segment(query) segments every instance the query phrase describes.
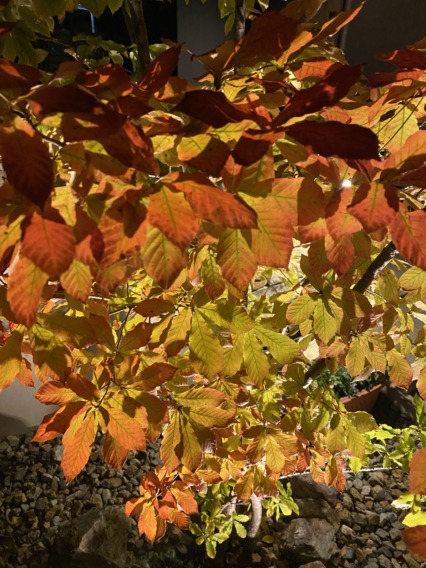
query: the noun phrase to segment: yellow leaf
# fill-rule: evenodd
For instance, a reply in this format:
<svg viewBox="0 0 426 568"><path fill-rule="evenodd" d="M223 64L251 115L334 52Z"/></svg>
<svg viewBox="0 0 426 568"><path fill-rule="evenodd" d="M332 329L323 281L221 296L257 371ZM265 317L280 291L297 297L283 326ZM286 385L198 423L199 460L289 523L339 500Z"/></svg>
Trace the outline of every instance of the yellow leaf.
<svg viewBox="0 0 426 568"><path fill-rule="evenodd" d="M299 324L304 322L309 319L313 312L315 307L315 302L310 295L306 294L301 296L300 296L290 303L287 309L286 314L287 319L289 323L294 324Z"/></svg>
<svg viewBox="0 0 426 568"><path fill-rule="evenodd" d="M391 349L387 354L387 358L389 367L388 370L392 383L396 385L407 389L411 382L413 375L413 370L408 363L405 357L394 349Z"/></svg>
<svg viewBox="0 0 426 568"><path fill-rule="evenodd" d="M316 303L314 311L314 324L313 328L314 332L323 343L328 343L335 335L337 331L337 322L328 304L323 297L319 297Z"/></svg>
<svg viewBox="0 0 426 568"><path fill-rule="evenodd" d="M192 319L191 332L189 341L190 359L197 371L212 379L223 367L224 359L224 352L219 340L211 328L197 311L193 315Z"/></svg>

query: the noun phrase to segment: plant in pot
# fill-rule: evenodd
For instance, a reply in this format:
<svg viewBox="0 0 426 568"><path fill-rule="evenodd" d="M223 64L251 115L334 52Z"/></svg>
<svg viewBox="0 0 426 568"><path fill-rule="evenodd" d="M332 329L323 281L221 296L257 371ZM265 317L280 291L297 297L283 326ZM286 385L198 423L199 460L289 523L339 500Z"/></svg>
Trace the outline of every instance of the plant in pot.
<svg viewBox="0 0 426 568"><path fill-rule="evenodd" d="M332 388L337 397L344 405L349 412L361 411L371 412L377 400L380 390L387 381L387 376L381 372L375 371L368 371L355 379L353 379L346 368L341 367L334 373L327 369L322 372L317 379L319 385L327 385Z"/></svg>

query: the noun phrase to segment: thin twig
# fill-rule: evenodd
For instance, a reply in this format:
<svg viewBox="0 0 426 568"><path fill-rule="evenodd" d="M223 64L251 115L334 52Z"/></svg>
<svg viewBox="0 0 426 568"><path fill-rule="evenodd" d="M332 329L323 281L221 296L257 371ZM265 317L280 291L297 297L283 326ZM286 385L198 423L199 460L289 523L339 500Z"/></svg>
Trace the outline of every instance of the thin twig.
<svg viewBox="0 0 426 568"><path fill-rule="evenodd" d="M235 42L239 42L245 35L246 11L245 0L236 0L235 7L234 37Z"/></svg>

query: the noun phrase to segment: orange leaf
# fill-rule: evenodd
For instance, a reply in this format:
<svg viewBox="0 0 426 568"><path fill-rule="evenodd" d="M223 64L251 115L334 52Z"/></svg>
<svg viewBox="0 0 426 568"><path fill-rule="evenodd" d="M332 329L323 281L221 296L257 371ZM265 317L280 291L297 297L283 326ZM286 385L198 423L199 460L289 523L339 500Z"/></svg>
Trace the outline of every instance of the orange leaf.
<svg viewBox="0 0 426 568"><path fill-rule="evenodd" d="M406 208L401 206L399 212L392 222L389 228L392 239L397 249L405 258L408 262L426 271L426 250L424 246L424 233L426 221L426 212L422 210L407 212Z"/></svg>
<svg viewBox="0 0 426 568"><path fill-rule="evenodd" d="M0 151L2 158L2 163L8 180L16 189L34 203L43 207L53 188L54 178L53 170L49 152L40 135L27 122L20 118L16 118L8 125L0 126Z"/></svg>
<svg viewBox="0 0 426 568"><path fill-rule="evenodd" d="M128 454L128 450L121 445L118 441L107 433L105 436L102 447L103 456L106 462L120 472Z"/></svg>
<svg viewBox="0 0 426 568"><path fill-rule="evenodd" d="M385 227L394 219L399 207L399 199L396 189L387 184L382 184L376 181L369 184L365 183L359 187L351 204L348 208L348 212L359 220L367 232L373 232L380 228Z"/></svg>
<svg viewBox="0 0 426 568"><path fill-rule="evenodd" d="M8 289L7 296L9 303L17 322L23 324L27 327L31 327L36 319L37 309L39 305L43 288L48 278L48 276L28 258L21 256L14 268L8 280Z"/></svg>
<svg viewBox="0 0 426 568"><path fill-rule="evenodd" d="M348 207L352 200L353 195L353 191L351 188L347 188L340 191L335 192L327 206L326 211L326 220L328 229L332 237L335 239L345 235L351 235L361 229L362 227L361 223L353 216L348 211Z"/></svg>
<svg viewBox="0 0 426 568"><path fill-rule="evenodd" d="M240 230L230 229L226 229L219 241L217 248L217 262L221 269L223 277L240 291L246 290L256 271L257 265L254 255Z"/></svg>
<svg viewBox="0 0 426 568"><path fill-rule="evenodd" d="M149 96L153 94L163 87L170 77L177 65L181 49L181 45L174 45L174 46L163 52L148 66L143 75L139 84L139 87Z"/></svg>
<svg viewBox="0 0 426 568"><path fill-rule="evenodd" d="M145 449L146 443L144 432L140 423L118 408L108 407L102 407L101 411L107 423L108 433L124 448L128 450L139 449Z"/></svg>
<svg viewBox="0 0 426 568"><path fill-rule="evenodd" d="M184 483L180 481L176 481L170 488L170 490L176 500L177 503L185 513L189 515L198 513L198 506L191 489L187 488Z"/></svg>
<svg viewBox="0 0 426 568"><path fill-rule="evenodd" d="M181 441L181 437L179 417L177 412L174 412L170 422L163 434L163 438L160 449L160 456L169 474L179 467L180 459L176 454L176 450Z"/></svg>
<svg viewBox="0 0 426 568"><path fill-rule="evenodd" d="M78 260L74 259L66 271L61 274L60 279L61 284L66 292L73 298L82 302L86 302L89 296L92 286L92 276L89 267Z"/></svg>
<svg viewBox="0 0 426 568"><path fill-rule="evenodd" d="M406 529L401 533L404 540L409 550L413 554L417 554L426 560L426 525L421 525Z"/></svg>
<svg viewBox="0 0 426 568"><path fill-rule="evenodd" d="M21 347L23 338L21 334L15 331L7 340L0 350L0 392L9 386L10 386L17 376L20 371L22 362Z"/></svg>
<svg viewBox="0 0 426 568"><path fill-rule="evenodd" d="M341 236L335 240L329 234L325 238L325 248L328 260L336 272L340 275L342 275L349 271L352 265L354 258L354 247L351 235L345 235Z"/></svg>
<svg viewBox="0 0 426 568"><path fill-rule="evenodd" d="M256 217L255 212L231 194L224 191L209 183L208 179L199 174L177 174L173 180L173 184L169 186L184 192L186 198L194 211L200 218L221 226L235 228L256 228Z"/></svg>
<svg viewBox="0 0 426 568"><path fill-rule="evenodd" d="M91 451L91 446L95 438L97 427L95 420L95 416L94 412L90 412L86 415L84 408L76 418L72 421L70 426L65 433L62 440L64 450L62 462L62 467L66 480L70 481L79 474L88 461Z"/></svg>
<svg viewBox="0 0 426 568"><path fill-rule="evenodd" d="M178 159L191 167L214 176L219 177L221 171L224 166L231 151L230 147L226 143L219 139L213 137L208 134L201 134L190 137L186 137L182 138L177 147Z"/></svg>
<svg viewBox="0 0 426 568"><path fill-rule="evenodd" d="M64 386L64 384L58 381L51 382L47 382L40 387L34 396L39 401L44 404L48 404L63 405L69 402L82 400L74 391Z"/></svg>
<svg viewBox="0 0 426 568"><path fill-rule="evenodd" d="M146 368L138 378L138 382L131 386L140 389L150 391L164 383L172 379L175 374L177 369L173 366L166 363L160 363L155 363Z"/></svg>
<svg viewBox="0 0 426 568"><path fill-rule="evenodd" d="M415 452L411 460L410 464L409 487L409 492L415 494L426 495L426 449L420 449Z"/></svg>
<svg viewBox="0 0 426 568"><path fill-rule="evenodd" d="M257 214L258 229L251 230L252 241L251 248L258 264L285 269L288 265L293 247L293 228L288 218L283 216L279 208L276 207L276 199L269 197L250 200L250 202Z"/></svg>
<svg viewBox="0 0 426 568"><path fill-rule="evenodd" d="M145 270L163 288L169 288L173 283L187 264L186 253L179 248L166 238L164 234L155 227L150 227L147 233L147 239L142 251L142 256Z"/></svg>
<svg viewBox="0 0 426 568"><path fill-rule="evenodd" d="M299 178L278 178L274 181L271 195L274 199L282 214L288 218L293 226L310 224L325 216L325 200L322 190L319 185L312 181L301 177Z"/></svg>
<svg viewBox="0 0 426 568"><path fill-rule="evenodd" d="M71 388L78 396L87 401L94 402L99 401L100 395L94 384L88 379L80 375L74 374L67 377L67 386Z"/></svg>
<svg viewBox="0 0 426 568"><path fill-rule="evenodd" d="M48 274L55 276L62 274L70 265L74 258L75 246L75 238L71 227L61 223L42 217L35 211L31 218L29 225L26 227L21 249L22 254L32 260L36 266Z"/></svg>
<svg viewBox="0 0 426 568"><path fill-rule="evenodd" d="M73 418L78 415L82 408L86 406L86 401L78 401L76 402L71 402L60 408L56 411L45 416L44 417L34 436L33 441L42 442L52 439L63 433L69 426Z"/></svg>
<svg viewBox="0 0 426 568"><path fill-rule="evenodd" d="M181 249L187 247L197 233L199 226L199 219L195 216L194 212L182 193L169 189L164 185L160 190L150 196L148 211L148 219L151 224L164 233L169 240Z"/></svg>

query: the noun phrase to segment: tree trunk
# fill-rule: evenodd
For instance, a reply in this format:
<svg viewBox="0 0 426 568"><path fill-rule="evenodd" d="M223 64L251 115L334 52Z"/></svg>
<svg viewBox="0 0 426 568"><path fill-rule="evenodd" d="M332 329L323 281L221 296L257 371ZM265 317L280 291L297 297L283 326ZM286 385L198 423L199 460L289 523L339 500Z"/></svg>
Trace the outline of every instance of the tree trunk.
<svg viewBox="0 0 426 568"><path fill-rule="evenodd" d="M245 0L236 0L235 16L234 31L234 38L236 42L240 41L245 35L246 12L245 5Z"/></svg>
<svg viewBox="0 0 426 568"><path fill-rule="evenodd" d="M143 9L142 0L126 0L123 11L126 25L131 41L136 47L138 54L140 69L142 75L150 63L149 44L145 19Z"/></svg>

